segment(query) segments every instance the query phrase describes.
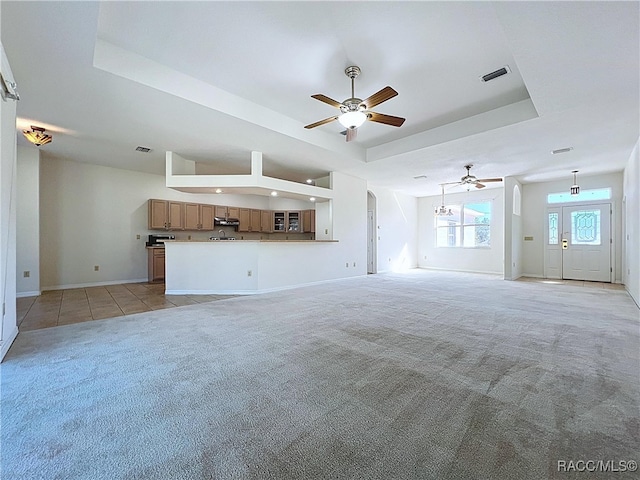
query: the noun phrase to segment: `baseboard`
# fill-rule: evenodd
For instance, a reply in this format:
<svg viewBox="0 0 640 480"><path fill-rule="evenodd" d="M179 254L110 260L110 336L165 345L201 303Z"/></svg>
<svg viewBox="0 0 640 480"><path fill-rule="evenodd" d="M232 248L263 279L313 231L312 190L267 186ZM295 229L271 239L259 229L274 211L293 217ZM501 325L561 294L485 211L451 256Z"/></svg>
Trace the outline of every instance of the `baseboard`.
<svg viewBox="0 0 640 480"><path fill-rule="evenodd" d="M21 298L35 296L39 296L41 295L41 291L28 291L26 292L17 292L16 294L16 298Z"/></svg>
<svg viewBox="0 0 640 480"><path fill-rule="evenodd" d="M60 290L78 288L83 288L101 286L106 286L111 285L133 283L147 283L149 278L140 279L116 280L110 281L98 282L94 282L75 284L68 284L49 286L42 287L42 291L55 290Z"/></svg>
<svg viewBox="0 0 640 480"><path fill-rule="evenodd" d="M446 268L434 267L424 266L420 266L417 268L428 270L441 271L445 272L447 271L451 272L466 273L482 274L493 275L499 275L504 276L504 272L490 271L473 270L459 269Z"/></svg>
<svg viewBox="0 0 640 480"><path fill-rule="evenodd" d="M2 341L0 351L0 362L4 360L4 358L12 344L18 334L18 327L15 325L12 331L5 340Z"/></svg>

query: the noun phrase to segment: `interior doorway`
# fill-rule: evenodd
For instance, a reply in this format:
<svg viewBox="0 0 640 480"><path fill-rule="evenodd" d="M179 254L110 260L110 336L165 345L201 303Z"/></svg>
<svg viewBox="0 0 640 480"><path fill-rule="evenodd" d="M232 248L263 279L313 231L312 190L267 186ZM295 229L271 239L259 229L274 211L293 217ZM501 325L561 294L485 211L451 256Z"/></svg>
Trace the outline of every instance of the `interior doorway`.
<svg viewBox="0 0 640 480"><path fill-rule="evenodd" d="M546 231L545 274L546 278L552 278L606 282L612 282L612 264L611 260L612 240L612 210L611 203L600 203L596 204L570 205L547 208Z"/></svg>
<svg viewBox="0 0 640 480"><path fill-rule="evenodd" d="M375 197L369 190L367 198L367 209L368 207L367 216L367 273L372 274L377 273L377 240L376 229L377 231L376 220L377 216L376 211L377 202Z"/></svg>

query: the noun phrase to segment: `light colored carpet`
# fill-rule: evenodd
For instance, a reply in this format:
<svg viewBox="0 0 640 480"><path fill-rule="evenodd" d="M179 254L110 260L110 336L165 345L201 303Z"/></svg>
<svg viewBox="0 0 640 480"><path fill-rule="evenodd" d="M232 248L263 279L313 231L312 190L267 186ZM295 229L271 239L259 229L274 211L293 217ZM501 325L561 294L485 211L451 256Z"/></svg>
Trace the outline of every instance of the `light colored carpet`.
<svg viewBox="0 0 640 480"><path fill-rule="evenodd" d="M452 479L637 478L637 472L586 474L558 472L558 461L599 460L640 461L640 313L626 291L502 281L499 277L415 270L406 274L376 275L279 292L21 333L1 366L2 478L14 480L55 479L377 479Z"/></svg>

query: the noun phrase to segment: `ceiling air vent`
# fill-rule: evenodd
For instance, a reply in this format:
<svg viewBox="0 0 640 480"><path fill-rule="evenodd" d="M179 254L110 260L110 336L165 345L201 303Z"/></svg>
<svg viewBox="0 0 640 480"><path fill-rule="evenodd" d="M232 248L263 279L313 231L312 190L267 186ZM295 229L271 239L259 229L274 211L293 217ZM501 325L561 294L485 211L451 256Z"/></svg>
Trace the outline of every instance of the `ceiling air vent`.
<svg viewBox="0 0 640 480"><path fill-rule="evenodd" d="M511 73L509 66L505 66L493 72L484 75L479 78L484 82L487 82L491 80L493 80L501 76Z"/></svg>
<svg viewBox="0 0 640 480"><path fill-rule="evenodd" d="M574 149L572 148L574 147L564 147L566 148L557 149L552 151L552 154L557 154L566 153Z"/></svg>
<svg viewBox="0 0 640 480"><path fill-rule="evenodd" d="M140 152L147 153L151 151L151 149L147 147L138 146L135 150Z"/></svg>

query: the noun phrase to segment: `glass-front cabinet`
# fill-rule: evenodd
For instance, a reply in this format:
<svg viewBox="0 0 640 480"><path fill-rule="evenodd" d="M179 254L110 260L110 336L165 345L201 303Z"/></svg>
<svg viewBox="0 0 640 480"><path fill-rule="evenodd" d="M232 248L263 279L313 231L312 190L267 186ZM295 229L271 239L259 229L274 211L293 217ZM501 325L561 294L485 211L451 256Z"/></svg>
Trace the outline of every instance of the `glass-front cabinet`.
<svg viewBox="0 0 640 480"><path fill-rule="evenodd" d="M273 232L289 232L294 233L301 232L301 215L299 211L273 211Z"/></svg>

